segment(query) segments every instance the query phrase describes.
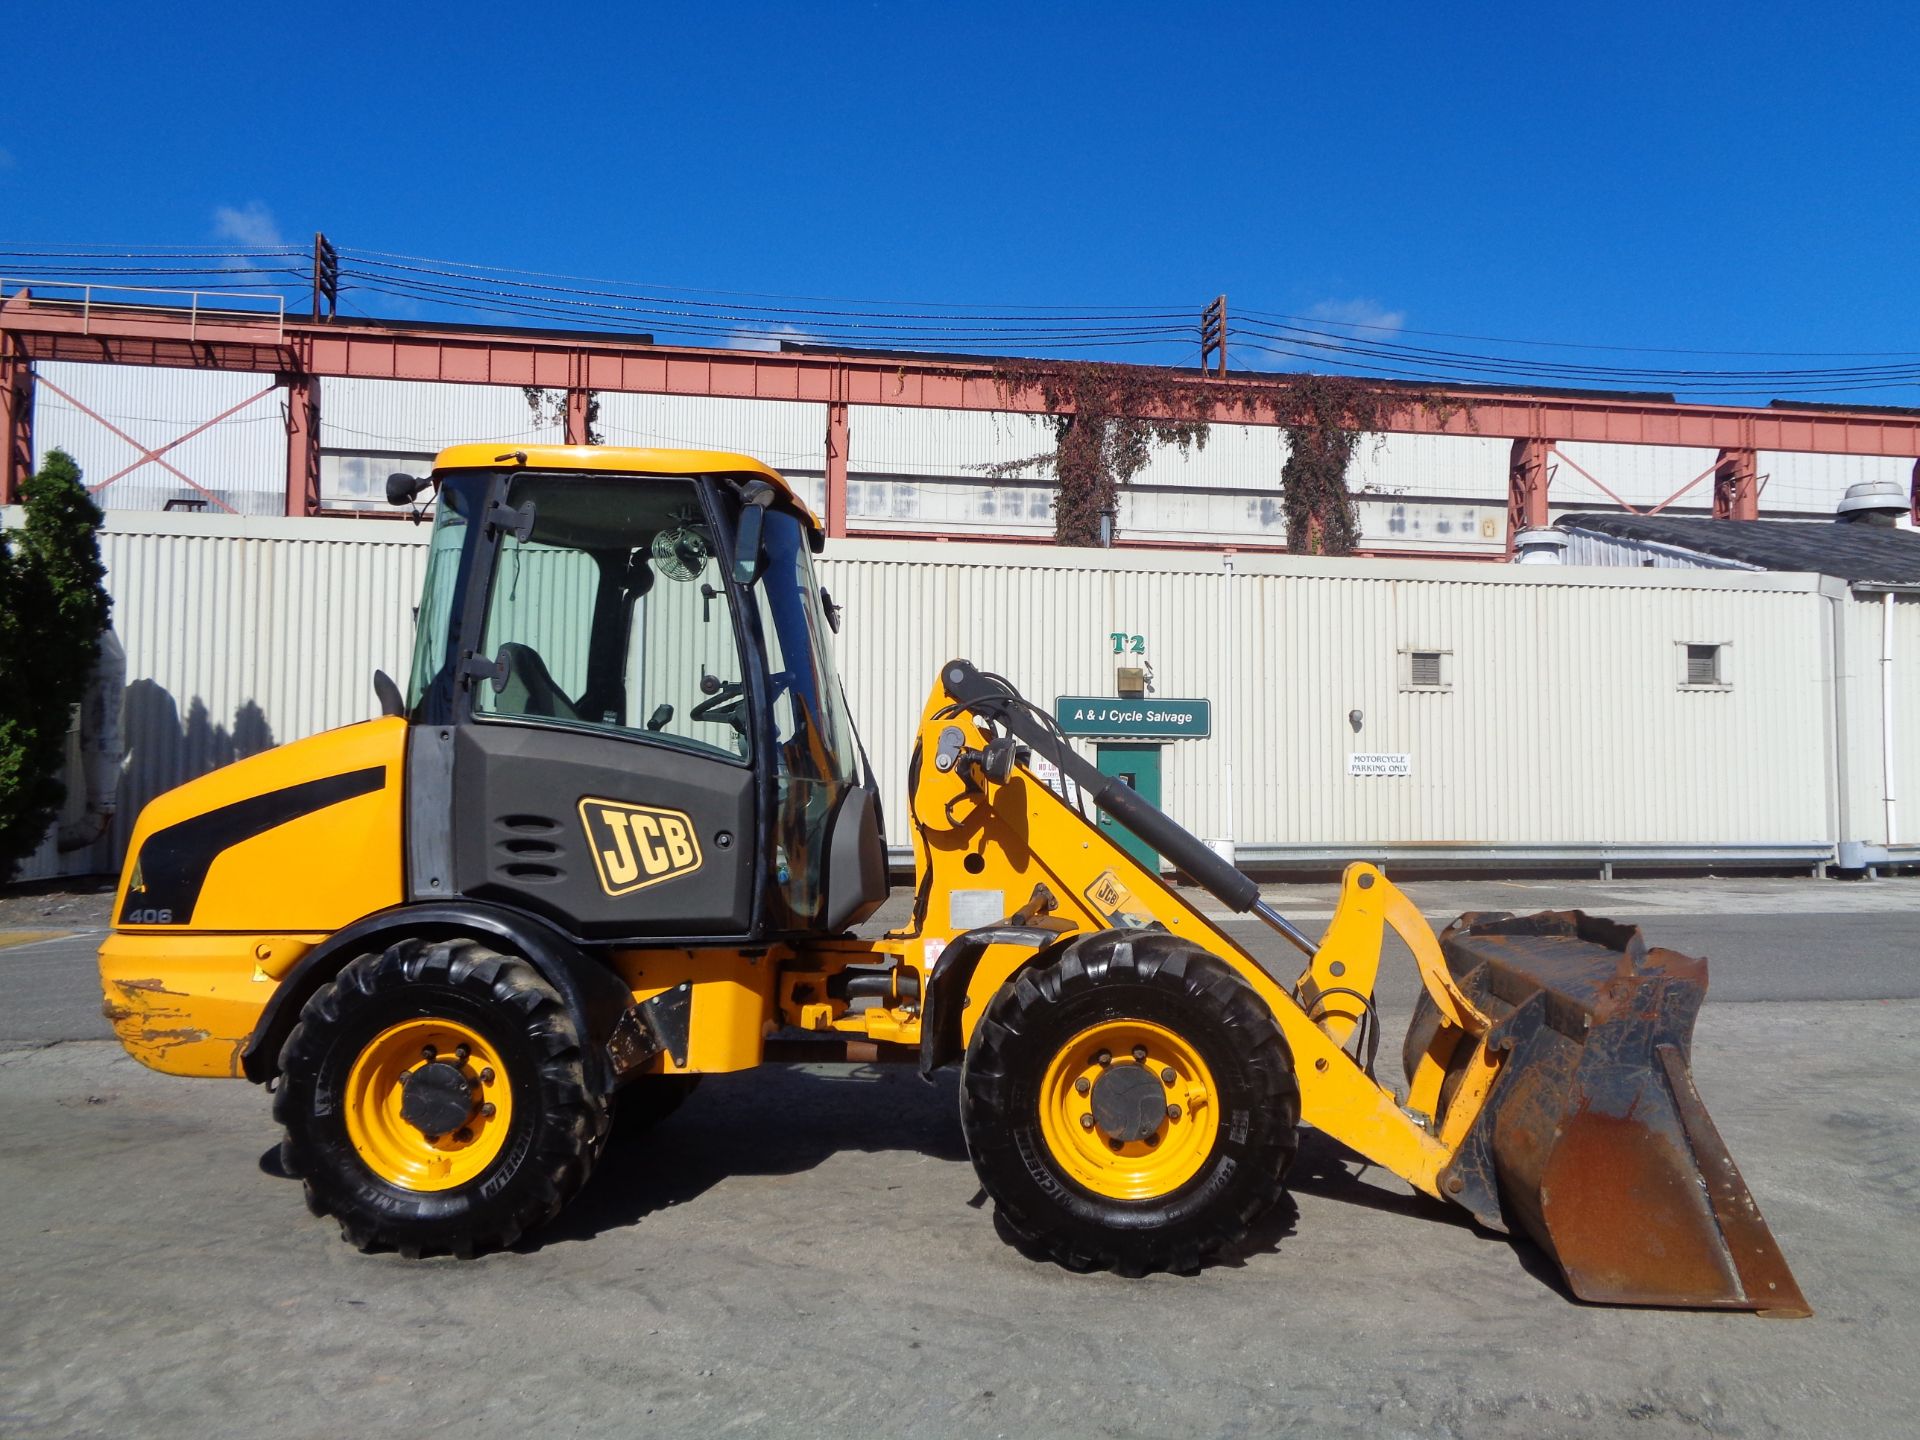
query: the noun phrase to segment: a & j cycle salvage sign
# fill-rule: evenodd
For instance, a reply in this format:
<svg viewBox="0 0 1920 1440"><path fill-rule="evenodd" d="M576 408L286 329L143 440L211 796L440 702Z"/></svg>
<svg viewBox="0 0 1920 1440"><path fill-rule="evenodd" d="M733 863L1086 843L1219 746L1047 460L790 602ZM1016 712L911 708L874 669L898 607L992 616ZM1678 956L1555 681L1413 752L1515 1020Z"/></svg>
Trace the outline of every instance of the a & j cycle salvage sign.
<svg viewBox="0 0 1920 1440"><path fill-rule="evenodd" d="M1062 696L1055 700L1055 717L1065 735L1100 738L1182 739L1209 737L1211 727L1211 702L1206 699L1117 699L1110 697Z"/></svg>

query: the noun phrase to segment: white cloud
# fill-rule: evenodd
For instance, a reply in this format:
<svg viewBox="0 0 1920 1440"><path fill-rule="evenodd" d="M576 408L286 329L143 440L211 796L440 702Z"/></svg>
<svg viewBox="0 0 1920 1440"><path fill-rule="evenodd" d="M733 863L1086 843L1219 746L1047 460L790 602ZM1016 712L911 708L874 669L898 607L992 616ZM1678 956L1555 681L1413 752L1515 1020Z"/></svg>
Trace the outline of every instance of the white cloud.
<svg viewBox="0 0 1920 1440"><path fill-rule="evenodd" d="M214 210L214 227L217 238L249 246L275 247L285 244L273 215L264 204L256 200L250 202L243 208L220 206Z"/></svg>
<svg viewBox="0 0 1920 1440"><path fill-rule="evenodd" d="M1406 318L1405 311L1389 310L1371 299L1321 300L1306 311L1309 318L1352 331L1363 331L1373 335L1396 332L1403 328Z"/></svg>
<svg viewBox="0 0 1920 1440"><path fill-rule="evenodd" d="M770 330L733 329L722 343L725 348L768 351L779 351L782 342L819 343L816 337L790 325L782 324Z"/></svg>

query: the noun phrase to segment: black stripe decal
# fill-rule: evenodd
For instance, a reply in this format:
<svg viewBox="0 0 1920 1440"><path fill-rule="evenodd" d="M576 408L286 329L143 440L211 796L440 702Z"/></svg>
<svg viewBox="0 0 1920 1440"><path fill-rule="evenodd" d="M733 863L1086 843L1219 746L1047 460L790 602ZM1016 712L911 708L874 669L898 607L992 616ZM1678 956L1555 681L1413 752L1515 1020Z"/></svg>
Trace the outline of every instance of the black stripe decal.
<svg viewBox="0 0 1920 1440"><path fill-rule="evenodd" d="M130 888L118 924L188 924L213 861L225 850L297 818L386 787L386 766L375 766L269 791L207 812L154 832L142 843L137 862L138 887Z"/></svg>

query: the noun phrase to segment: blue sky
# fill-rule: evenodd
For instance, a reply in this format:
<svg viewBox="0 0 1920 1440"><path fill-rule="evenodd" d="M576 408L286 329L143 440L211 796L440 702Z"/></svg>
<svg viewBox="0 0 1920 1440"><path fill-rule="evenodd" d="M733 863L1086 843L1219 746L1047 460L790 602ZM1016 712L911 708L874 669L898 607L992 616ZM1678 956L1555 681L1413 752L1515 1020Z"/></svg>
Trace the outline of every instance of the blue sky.
<svg viewBox="0 0 1920 1440"><path fill-rule="evenodd" d="M1920 359L1920 83L1920 21L1913 6L1414 6L877 4L627 6L578 11L476 0L468 5L279 7L86 5L41 8L10 27L13 73L31 77L0 121L0 236L10 242L188 245L221 239L303 242L321 228L342 245L485 264L723 291L989 305L1198 307L1223 290L1238 307L1378 325L1385 339L1417 331L1714 351L1895 352ZM1861 400L1920 405L1920 386L1857 395ZM362 294L357 310L392 313L397 302ZM1803 362L1754 358L1702 363L1765 367Z"/></svg>

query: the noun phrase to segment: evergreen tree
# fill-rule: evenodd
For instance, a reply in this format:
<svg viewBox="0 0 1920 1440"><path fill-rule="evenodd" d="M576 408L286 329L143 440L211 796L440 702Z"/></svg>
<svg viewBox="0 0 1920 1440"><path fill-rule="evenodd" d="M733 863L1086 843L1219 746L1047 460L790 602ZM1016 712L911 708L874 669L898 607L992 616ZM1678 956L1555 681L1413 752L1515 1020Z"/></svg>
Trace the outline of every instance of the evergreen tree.
<svg viewBox="0 0 1920 1440"><path fill-rule="evenodd" d="M72 707L83 699L110 611L96 534L103 518L81 483L81 470L64 451L49 451L39 472L23 485L24 525L0 534L0 881L10 877L19 863L37 848L65 799L61 776Z"/></svg>

